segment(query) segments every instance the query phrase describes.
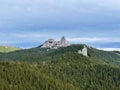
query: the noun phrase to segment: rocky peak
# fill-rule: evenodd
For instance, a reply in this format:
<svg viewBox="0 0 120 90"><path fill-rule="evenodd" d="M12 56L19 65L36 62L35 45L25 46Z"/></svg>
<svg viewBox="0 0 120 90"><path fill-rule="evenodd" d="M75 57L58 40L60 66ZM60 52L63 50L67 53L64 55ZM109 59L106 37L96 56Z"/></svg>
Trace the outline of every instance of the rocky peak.
<svg viewBox="0 0 120 90"><path fill-rule="evenodd" d="M60 41L66 41L66 40L65 36L63 36Z"/></svg>
<svg viewBox="0 0 120 90"><path fill-rule="evenodd" d="M41 47L42 48L53 48L51 47L55 44L55 40L53 39L49 39L46 41L45 42Z"/></svg>
<svg viewBox="0 0 120 90"><path fill-rule="evenodd" d="M68 42L64 36L63 36L59 42L58 40L58 46L63 47L65 47L70 46L69 42Z"/></svg>
<svg viewBox="0 0 120 90"><path fill-rule="evenodd" d="M64 36L63 36L60 41L56 41L53 39L48 39L45 43L41 45L41 48L51 48L64 47L70 46L69 42L68 42Z"/></svg>

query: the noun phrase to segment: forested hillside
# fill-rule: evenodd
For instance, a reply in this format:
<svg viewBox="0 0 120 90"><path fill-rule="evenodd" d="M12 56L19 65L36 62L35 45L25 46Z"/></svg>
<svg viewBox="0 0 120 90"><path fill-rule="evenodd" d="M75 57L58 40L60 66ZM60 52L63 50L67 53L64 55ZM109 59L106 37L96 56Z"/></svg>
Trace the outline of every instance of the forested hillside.
<svg viewBox="0 0 120 90"><path fill-rule="evenodd" d="M1 61L0 64L0 89L3 90L46 90L119 90L120 88L120 69L111 67L106 65L97 64L93 63L85 58L81 56L75 55L75 57L72 57L71 54L68 54L64 55L60 58L56 60L43 61L38 63L19 62L10 62ZM69 59L65 58L65 56L69 56ZM73 58L78 57L75 59Z"/></svg>
<svg viewBox="0 0 120 90"><path fill-rule="evenodd" d="M78 50L83 48L84 45L71 45L71 46L64 48L54 49L42 48L38 47L30 49L17 51L8 53L1 53L0 56L0 90L120 90L120 67L119 69L120 61L120 57L114 52L108 52L99 50L89 47L88 48L88 57L86 57L80 54L78 54Z"/></svg>
<svg viewBox="0 0 120 90"><path fill-rule="evenodd" d="M0 55L0 60L7 60L20 61L24 61L35 62L47 60L56 59L56 57L61 57L62 54L69 53L69 52L74 54L75 53L79 54L78 53L78 50L80 50L85 46L81 44L77 44L79 45L72 45L68 47L64 48L65 47L61 48L63 47L57 49L53 49L43 48L38 47L24 50L14 51L16 52L2 53ZM115 52L111 52L99 50L91 47L88 47L88 57L89 57L88 59L94 62L104 64L108 64L112 66L119 67L120 67L120 55L116 54Z"/></svg>

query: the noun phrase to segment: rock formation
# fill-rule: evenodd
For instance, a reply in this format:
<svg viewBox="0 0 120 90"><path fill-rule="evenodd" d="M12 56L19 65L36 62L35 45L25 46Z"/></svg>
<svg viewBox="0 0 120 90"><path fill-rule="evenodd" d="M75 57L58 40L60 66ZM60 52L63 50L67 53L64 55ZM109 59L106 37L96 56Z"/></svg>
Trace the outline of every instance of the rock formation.
<svg viewBox="0 0 120 90"><path fill-rule="evenodd" d="M45 43L41 45L41 48L54 48L55 49L59 47L65 47L70 46L70 43L66 40L67 39L63 36L60 41L56 41L53 39L48 39Z"/></svg>
<svg viewBox="0 0 120 90"><path fill-rule="evenodd" d="M84 55L84 56L88 56L87 49L87 47L85 45L83 49L78 51L78 53Z"/></svg>
<svg viewBox="0 0 120 90"><path fill-rule="evenodd" d="M63 36L60 41L57 42L57 46L60 47L65 47L70 46L69 42L68 42L64 36Z"/></svg>
<svg viewBox="0 0 120 90"><path fill-rule="evenodd" d="M49 39L40 47L43 48L52 48L56 43L57 42L53 39Z"/></svg>

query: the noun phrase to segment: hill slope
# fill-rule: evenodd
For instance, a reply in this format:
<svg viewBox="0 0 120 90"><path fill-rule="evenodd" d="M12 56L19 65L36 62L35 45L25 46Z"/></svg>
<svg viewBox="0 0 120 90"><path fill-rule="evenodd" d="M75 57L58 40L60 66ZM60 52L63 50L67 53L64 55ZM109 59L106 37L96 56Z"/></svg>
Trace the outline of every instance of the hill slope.
<svg viewBox="0 0 120 90"><path fill-rule="evenodd" d="M20 48L18 48L10 46L0 46L0 52L4 53L8 52L17 51L15 50L20 50Z"/></svg>

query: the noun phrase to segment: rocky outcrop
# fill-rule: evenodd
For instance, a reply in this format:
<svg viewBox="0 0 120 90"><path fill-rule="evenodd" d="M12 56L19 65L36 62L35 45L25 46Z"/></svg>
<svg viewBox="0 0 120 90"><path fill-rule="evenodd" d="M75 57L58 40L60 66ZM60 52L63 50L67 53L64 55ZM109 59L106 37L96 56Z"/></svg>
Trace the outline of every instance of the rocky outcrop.
<svg viewBox="0 0 120 90"><path fill-rule="evenodd" d="M44 48L57 49L59 47L65 47L70 46L70 43L66 40L67 39L63 36L60 41L56 41L53 39L49 39L43 43L43 44L39 47ZM85 47L81 50L78 50L78 53L84 55L84 56L88 56L87 47L88 46L83 46ZM46 50L48 51L50 49Z"/></svg>
<svg viewBox="0 0 120 90"><path fill-rule="evenodd" d="M49 39L40 47L43 48L52 48L56 43L57 42L53 39Z"/></svg>
<svg viewBox="0 0 120 90"><path fill-rule="evenodd" d="M84 56L88 56L87 47L85 45L83 49L78 51L78 53L84 55Z"/></svg>
<svg viewBox="0 0 120 90"><path fill-rule="evenodd" d="M48 39L45 43L41 45L41 48L52 48L57 49L59 47L65 47L70 46L70 43L66 40L67 39L63 36L60 41L56 41L53 39Z"/></svg>
<svg viewBox="0 0 120 90"><path fill-rule="evenodd" d="M67 39L63 36L60 41L57 42L57 47L65 47L70 46L70 43L66 40Z"/></svg>

